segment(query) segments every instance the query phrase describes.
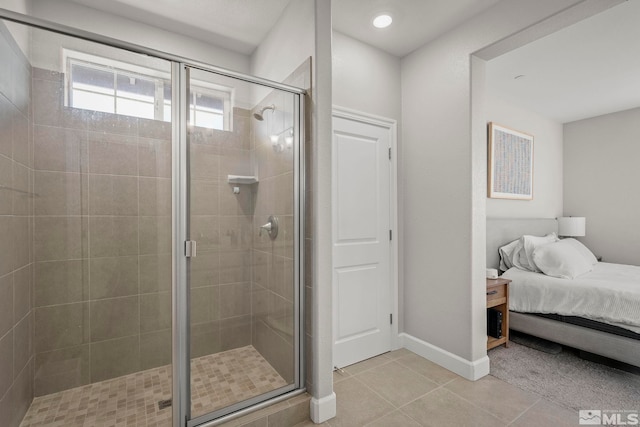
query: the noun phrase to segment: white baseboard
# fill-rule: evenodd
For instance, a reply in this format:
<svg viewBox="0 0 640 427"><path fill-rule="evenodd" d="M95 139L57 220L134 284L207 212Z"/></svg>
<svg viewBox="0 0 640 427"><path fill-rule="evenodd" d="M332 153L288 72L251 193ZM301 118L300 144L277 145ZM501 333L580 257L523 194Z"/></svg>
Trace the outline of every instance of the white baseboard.
<svg viewBox="0 0 640 427"><path fill-rule="evenodd" d="M489 359L487 355L475 361L469 361L438 347L405 333L401 333L399 336L403 347L469 380L475 381L489 374Z"/></svg>
<svg viewBox="0 0 640 427"><path fill-rule="evenodd" d="M312 397L310 401L310 415L311 419L314 423L319 424L324 422L336 416L336 395L333 391L331 395L318 399Z"/></svg>

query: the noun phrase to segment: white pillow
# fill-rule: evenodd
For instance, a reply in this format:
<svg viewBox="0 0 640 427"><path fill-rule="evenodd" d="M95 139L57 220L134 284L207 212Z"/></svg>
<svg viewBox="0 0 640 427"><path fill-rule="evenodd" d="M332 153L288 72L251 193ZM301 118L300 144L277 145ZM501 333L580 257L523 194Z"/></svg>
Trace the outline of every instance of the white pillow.
<svg viewBox="0 0 640 427"><path fill-rule="evenodd" d="M502 271L506 271L514 266L512 259L517 248L520 244L520 240L518 239L511 242L510 243L499 248L500 262L500 268Z"/></svg>
<svg viewBox="0 0 640 427"><path fill-rule="evenodd" d="M500 268L503 272L513 267L527 271L531 271L528 261L525 254L522 240L521 238L511 242L508 244L499 248L499 252L501 260L500 263Z"/></svg>
<svg viewBox="0 0 640 427"><path fill-rule="evenodd" d="M515 253L512 258L513 265L517 268L526 271L535 271L533 267L529 263L528 259L525 252L522 240L520 239Z"/></svg>
<svg viewBox="0 0 640 427"><path fill-rule="evenodd" d="M598 261L594 254L583 244L579 241L575 239L571 238L566 238L562 240L568 242L573 246L582 254L585 259L590 265L594 265L598 263Z"/></svg>
<svg viewBox="0 0 640 427"><path fill-rule="evenodd" d="M561 278L572 279L586 273L591 271L593 267L585 258L581 252L572 243L565 240L560 241L540 246L535 249L533 253L533 260L543 273L549 276Z"/></svg>
<svg viewBox="0 0 640 427"><path fill-rule="evenodd" d="M523 243L524 251L528 265L529 266L528 270L535 272L539 272L542 270L538 267L537 267L533 258L533 254L536 248L550 243L557 242L559 239L555 232L546 235L542 237L529 235L523 235L521 239Z"/></svg>
<svg viewBox="0 0 640 427"><path fill-rule="evenodd" d="M526 271L538 272L542 271L534 264L532 257L533 250L538 246L557 241L558 237L555 233L551 233L543 237L526 235L499 248L500 260L500 270L505 271L513 267Z"/></svg>

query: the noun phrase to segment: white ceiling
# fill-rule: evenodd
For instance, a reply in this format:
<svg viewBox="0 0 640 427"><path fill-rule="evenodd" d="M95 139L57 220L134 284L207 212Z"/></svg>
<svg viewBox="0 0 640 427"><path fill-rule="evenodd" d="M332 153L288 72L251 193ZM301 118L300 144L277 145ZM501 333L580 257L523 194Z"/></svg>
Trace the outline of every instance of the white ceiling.
<svg viewBox="0 0 640 427"><path fill-rule="evenodd" d="M351 37L372 45L399 57L404 56L475 15L483 11L500 0L346 0L332 0L332 16L334 29ZM393 22L390 27L383 29L375 29L371 23L374 17L382 12L392 16Z"/></svg>
<svg viewBox="0 0 640 427"><path fill-rule="evenodd" d="M640 0L632 0L549 36L490 61L487 68L488 88L511 102L562 123L640 106ZM291 0L68 0L189 36L245 54L251 54L266 36ZM333 24L336 30L400 57L405 55L495 4L498 0L332 0ZM372 18L381 11L393 15L394 23L386 29L376 29L371 24ZM516 75L526 76L515 80Z"/></svg>
<svg viewBox="0 0 640 427"><path fill-rule="evenodd" d="M512 103L559 122L564 123L640 106L640 1L634 0L625 2L606 11L488 62L487 67L487 82L489 90ZM518 74L526 77L514 79Z"/></svg>
<svg viewBox="0 0 640 427"><path fill-rule="evenodd" d="M202 40L246 54L251 54L269 32L291 0L69 0L76 3L142 22ZM405 55L499 1L492 0L332 0L334 28L342 33L370 44L397 56ZM390 14L394 19L393 25L386 29L376 29L371 24L373 17L382 12Z"/></svg>
<svg viewBox="0 0 640 427"><path fill-rule="evenodd" d="M182 34L245 54L251 54L264 38L280 17L284 9L291 0L71 0L73 2Z"/></svg>

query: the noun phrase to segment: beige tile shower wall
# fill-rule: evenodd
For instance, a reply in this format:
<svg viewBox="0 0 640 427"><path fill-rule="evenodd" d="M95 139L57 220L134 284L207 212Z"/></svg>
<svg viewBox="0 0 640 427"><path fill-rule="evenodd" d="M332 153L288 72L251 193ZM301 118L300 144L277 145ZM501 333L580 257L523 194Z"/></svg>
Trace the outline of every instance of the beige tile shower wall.
<svg viewBox="0 0 640 427"><path fill-rule="evenodd" d="M34 148L34 189L39 195L34 204L34 239L35 371L35 395L42 395L168 363L171 355L170 255L171 247L171 129L168 123L64 107L63 74L34 68L33 77Z"/></svg>
<svg viewBox="0 0 640 427"><path fill-rule="evenodd" d="M35 186L42 196L35 205L35 328L36 362L35 393L41 395L171 363L171 128L169 123L63 107L63 80L60 74L38 69L34 73ZM234 113L234 133L197 128L191 132L192 185L192 238L198 241L198 257L192 259L192 357L248 345L251 337L250 302L251 195L246 190L235 196L226 181L227 173L247 174L249 166L247 111L236 109Z"/></svg>
<svg viewBox="0 0 640 427"><path fill-rule="evenodd" d="M191 335L192 357L198 357L251 344L251 263L253 202L251 186L241 184L239 194L234 194L232 185L227 182L227 175L252 175L249 130L249 110L233 108L233 131L222 131L197 127L192 129L189 134L191 163L191 239L197 241L198 247L197 257L191 259Z"/></svg>
<svg viewBox="0 0 640 427"><path fill-rule="evenodd" d="M34 364L33 339L32 282L33 269L31 244L33 212L33 166L31 135L30 76L31 67L4 24L0 23L0 424L9 427L18 427L33 398L33 368Z"/></svg>
<svg viewBox="0 0 640 427"><path fill-rule="evenodd" d="M275 91L255 107L273 104L288 114L282 127L282 115L267 113L264 122L252 121L252 133L251 138L256 170L260 180L255 192L255 213L253 223L253 241L252 320L253 325L252 344L288 383L293 383L295 354L294 319L295 298L294 285L294 198L293 150L286 148L280 151L274 150L269 137L270 131L286 129L293 114L293 96ZM304 331L305 363L308 387L311 379L312 354L310 350L312 301L311 296L312 259L311 248L311 196L310 165L311 147L309 119L311 115L309 96L305 97L305 155L307 188L302 189L306 203L304 207L306 229L302 230L301 243L305 249L305 258L303 262L305 273L301 290L304 294L305 306ZM311 89L311 62L307 59L283 82L291 85ZM260 236L259 227L267 222L269 215L276 215L279 219L280 230L277 239L272 240L264 234ZM275 120L275 124L268 121Z"/></svg>
<svg viewBox="0 0 640 427"><path fill-rule="evenodd" d="M255 214L253 224L253 266L252 299L253 345L289 384L294 380L294 309L295 305L294 284L294 172L293 149L274 150L268 132L280 129L268 120L282 121L282 116L277 111L284 108L290 118L293 110L293 96L275 91L257 106L276 104L276 114L265 112L265 121L261 122L253 120L252 125L252 141L257 172L260 180L255 193ZM310 80L310 65L307 60L285 82L300 87L308 87ZM260 226L266 223L270 215L278 216L279 223L279 233L276 239L272 240L264 233L260 237L259 230ZM307 292L305 303L306 308L310 310L309 298L311 293ZM311 264L307 256L304 262L308 269Z"/></svg>

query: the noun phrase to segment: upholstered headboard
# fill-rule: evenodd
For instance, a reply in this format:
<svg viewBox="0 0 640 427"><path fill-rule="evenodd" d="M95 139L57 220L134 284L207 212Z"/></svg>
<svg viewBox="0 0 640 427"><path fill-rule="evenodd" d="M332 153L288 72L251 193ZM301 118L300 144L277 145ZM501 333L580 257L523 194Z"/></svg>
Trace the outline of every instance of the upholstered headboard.
<svg viewBox="0 0 640 427"><path fill-rule="evenodd" d="M539 218L527 219L487 218L486 249L487 249L486 258L488 268L499 268L499 257L498 248L520 237L525 234L530 235L543 236L552 232L557 232L558 228L556 219Z"/></svg>

